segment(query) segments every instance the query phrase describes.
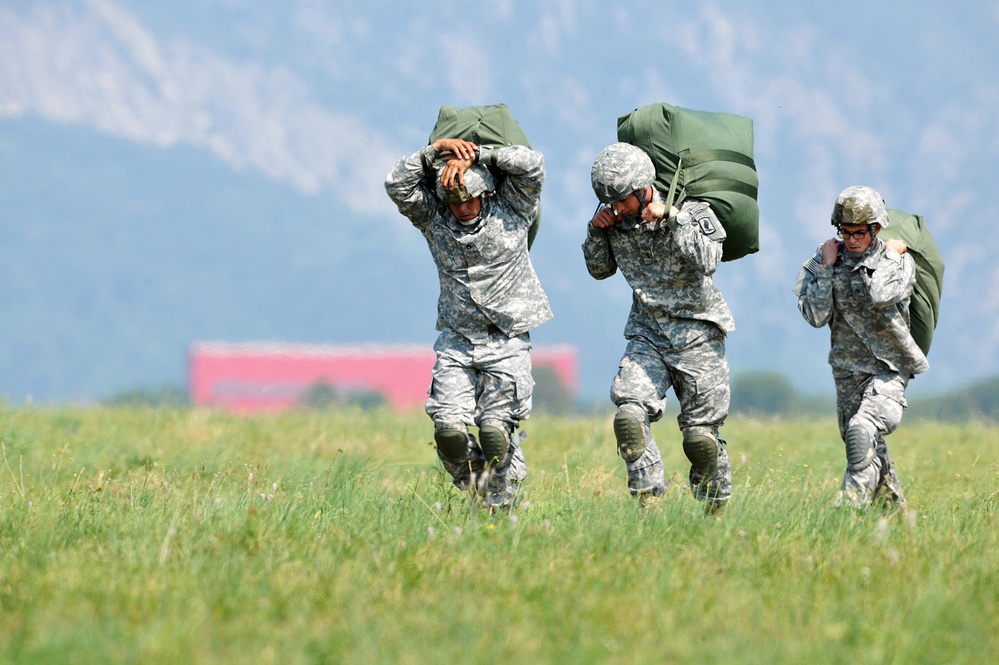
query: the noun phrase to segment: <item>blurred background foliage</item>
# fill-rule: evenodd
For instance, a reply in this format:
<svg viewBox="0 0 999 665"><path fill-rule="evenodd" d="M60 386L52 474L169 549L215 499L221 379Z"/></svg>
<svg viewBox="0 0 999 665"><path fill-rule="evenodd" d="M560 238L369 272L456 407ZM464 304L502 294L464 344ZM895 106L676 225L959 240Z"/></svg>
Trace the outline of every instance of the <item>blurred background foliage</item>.
<svg viewBox="0 0 999 665"><path fill-rule="evenodd" d="M790 418L808 416L829 416L835 413L835 398L831 395L813 395L800 392L788 377L778 372L768 371L748 371L734 374L731 380L732 396L730 413L763 417ZM935 395L910 398L905 418L959 422L970 421L999 422L999 376L974 381L961 388ZM600 412L612 408L609 401L580 401L549 367L535 367L534 411L560 415ZM330 409L350 407L373 409L385 406L386 400L376 392L341 389L327 383L317 383L302 392L295 405L300 409ZM100 402L109 406L143 406L151 408L183 408L190 405L186 387L168 386L138 387L112 395ZM667 398L667 412L676 414L676 399L671 393Z"/></svg>

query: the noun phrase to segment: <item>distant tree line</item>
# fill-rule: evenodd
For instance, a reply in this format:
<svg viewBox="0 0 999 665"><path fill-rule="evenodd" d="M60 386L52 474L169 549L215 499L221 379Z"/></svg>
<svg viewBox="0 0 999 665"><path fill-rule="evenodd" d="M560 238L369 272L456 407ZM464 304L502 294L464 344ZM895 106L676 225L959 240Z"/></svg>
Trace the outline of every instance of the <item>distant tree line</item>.
<svg viewBox="0 0 999 665"><path fill-rule="evenodd" d="M734 374L731 381L731 413L746 416L787 418L810 417L830 417L835 415L835 396L831 394L822 395L804 394L796 388L788 377L778 372L768 371L747 371ZM943 395L908 399L909 407L905 418L930 419L946 421L976 420L999 423L999 377L974 382L966 387ZM589 403L579 401L551 368L535 367L534 374L536 383L534 391L534 407L536 412L551 413L562 415L589 412L600 412L609 408L609 401L605 399ZM675 398L671 396L667 404L667 410L675 413L678 409Z"/></svg>
<svg viewBox="0 0 999 665"><path fill-rule="evenodd" d="M788 378L779 373L763 371L739 373L732 378L732 413L751 415L789 417L809 415L828 415L834 413L835 396L804 395L798 392ZM907 419L921 419L957 422L964 421L999 422L999 376L973 382L966 386L940 395L908 398Z"/></svg>
<svg viewBox="0 0 999 665"><path fill-rule="evenodd" d="M734 374L731 383L731 414L786 418L834 415L835 399L832 395L821 396L802 394L784 374L768 371L749 371ZM948 421L964 421L999 422L999 376L975 381L962 388L936 396L910 398L906 418ZM534 407L536 412L563 415L602 411L608 408L609 401L581 402L550 367L535 367ZM296 409L331 409L349 407L372 409L384 407L386 402L383 396L373 391L344 390L325 383L318 383L305 390L297 399ZM138 406L156 408L184 408L190 404L186 389L166 385L162 387L133 389L116 394L101 403L112 406ZM675 397L670 397L671 408L675 411Z"/></svg>
<svg viewBox="0 0 999 665"><path fill-rule="evenodd" d="M789 378L777 372L765 371L751 371L734 374L731 380L731 413L735 414L768 417L796 417L834 414L835 402L834 396L817 396L803 394L796 389Z"/></svg>
<svg viewBox="0 0 999 665"><path fill-rule="evenodd" d="M963 388L935 396L909 399L909 412L913 417L949 421L968 421L999 422L999 376L974 381Z"/></svg>
<svg viewBox="0 0 999 665"><path fill-rule="evenodd" d="M296 401L296 407L300 409L322 410L326 409L343 408L349 406L358 407L364 409L375 409L385 406L386 402L384 396L377 392L368 390L353 390L343 389L325 382L320 382L311 386L300 394Z"/></svg>
<svg viewBox="0 0 999 665"><path fill-rule="evenodd" d="M101 403L108 406L131 407L176 408L182 408L190 405L188 391L183 387L168 385L167 386L147 387L134 388L117 393L105 399Z"/></svg>

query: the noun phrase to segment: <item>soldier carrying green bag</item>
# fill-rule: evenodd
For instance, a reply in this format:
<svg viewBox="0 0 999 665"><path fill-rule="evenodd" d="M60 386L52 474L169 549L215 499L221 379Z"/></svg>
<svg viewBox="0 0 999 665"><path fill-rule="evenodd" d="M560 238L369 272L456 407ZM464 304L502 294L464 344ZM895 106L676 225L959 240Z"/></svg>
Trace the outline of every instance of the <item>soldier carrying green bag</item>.
<svg viewBox="0 0 999 665"><path fill-rule="evenodd" d="M426 409L434 424L437 455L458 488L471 491L490 508L509 508L514 504L528 468L520 446L519 425L532 411L531 330L552 318L551 308L529 258L528 237L536 215L545 172L543 155L523 145L491 146L451 136L432 139L429 145L398 162L386 178L386 191L398 208L424 236L436 264L440 283L435 364ZM468 428L478 426L478 440Z"/></svg>
<svg viewBox="0 0 999 665"><path fill-rule="evenodd" d="M613 422L618 452L626 464L629 491L644 505L665 491L663 461L649 425L663 416L667 391L672 388L681 405L678 422L683 438L683 450L691 464L689 478L691 491L711 513L725 506L731 495L731 472L725 442L718 433L728 414L730 399L729 368L725 354L725 337L735 326L728 305L710 277L721 263L726 230L708 202L692 198L668 209L662 192L655 187L656 171L649 154L633 144L618 142L604 149L595 159L591 172L592 186L600 204L588 224L583 249L587 270L596 279L606 279L620 270L633 291L633 304L625 329L626 349L611 388L611 399L618 408Z"/></svg>
<svg viewBox="0 0 999 665"><path fill-rule="evenodd" d="M691 464L688 477L691 491L713 513L727 504L733 487L726 443L718 431L728 416L730 401L729 367L725 348L726 335L734 330L733 317L712 276L722 262L740 259L759 251L758 179L753 154L753 124L750 118L656 103L641 107L617 118L618 141L598 154L591 171L591 184L601 204L589 224L583 250L589 273L598 280L620 271L633 291L633 306L625 328L627 346L611 388L611 399L618 409L613 421L618 451L626 465L629 489L643 504L664 492L664 463L649 426L663 416L667 392L671 387L680 404L678 420L684 452Z"/></svg>
<svg viewBox="0 0 999 665"><path fill-rule="evenodd" d="M845 188L838 196L830 219L839 237L826 240L802 267L794 287L800 312L812 327L830 327L831 349L828 358L835 382L839 431L845 444L847 466L836 503L864 508L876 501L890 507L904 507L905 501L885 438L899 426L906 403L905 392L910 379L930 368L926 356L911 334L910 303L917 278L917 266L905 242L896 238L879 239L879 233L892 222L881 195L869 186Z"/></svg>

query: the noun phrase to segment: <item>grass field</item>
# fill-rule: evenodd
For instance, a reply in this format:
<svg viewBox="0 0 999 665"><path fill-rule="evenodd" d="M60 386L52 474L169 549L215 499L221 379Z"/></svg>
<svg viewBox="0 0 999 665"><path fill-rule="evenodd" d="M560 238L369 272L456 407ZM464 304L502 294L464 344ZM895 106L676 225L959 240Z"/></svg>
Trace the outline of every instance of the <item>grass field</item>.
<svg viewBox="0 0 999 665"><path fill-rule="evenodd" d="M0 663L265 663L988 663L999 657L999 427L906 422L890 441L911 508L905 515L831 508L845 458L832 419L789 421L731 419L724 429L733 465L734 499L721 518L707 517L683 486L686 468L673 421L654 425L672 483L660 504L642 511L628 496L608 417L532 418L524 447L530 467L522 505L513 513L491 515L477 509L443 477L430 444L432 427L426 416L360 411L243 417L196 410L90 409L0 409Z"/></svg>

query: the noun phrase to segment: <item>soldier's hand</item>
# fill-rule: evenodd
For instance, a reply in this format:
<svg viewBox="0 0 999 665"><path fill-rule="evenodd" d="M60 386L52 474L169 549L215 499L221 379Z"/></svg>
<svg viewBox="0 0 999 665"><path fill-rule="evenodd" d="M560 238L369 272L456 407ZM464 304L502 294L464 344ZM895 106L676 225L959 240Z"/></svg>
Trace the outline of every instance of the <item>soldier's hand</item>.
<svg viewBox="0 0 999 665"><path fill-rule="evenodd" d="M470 160L451 158L445 160L445 164L442 170L440 180L443 187L448 190L453 189L459 186L464 186L464 173L472 163Z"/></svg>
<svg viewBox="0 0 999 665"><path fill-rule="evenodd" d="M900 254L904 254L907 250L907 246L905 242L899 239L894 238L890 238L883 241L886 247L895 251Z"/></svg>
<svg viewBox="0 0 999 665"><path fill-rule="evenodd" d="M441 138L430 145L439 153L444 152L451 152L455 159L473 161L475 154L476 144L462 139L454 138Z"/></svg>
<svg viewBox="0 0 999 665"><path fill-rule="evenodd" d="M603 205L598 208L590 223L597 228L607 228L613 225L620 217L614 213L610 206Z"/></svg>
<svg viewBox="0 0 999 665"><path fill-rule="evenodd" d="M830 238L822 245L822 264L831 266L834 265L838 256L840 248L843 242L835 238Z"/></svg>
<svg viewBox="0 0 999 665"><path fill-rule="evenodd" d="M651 223L664 218L666 211L665 204L660 202L651 202L641 211L641 216L644 221Z"/></svg>
<svg viewBox="0 0 999 665"><path fill-rule="evenodd" d="M640 214L643 220L649 223L666 218L666 207L664 203L654 201L646 205ZM669 217L675 217L679 212L678 208L672 206L669 211Z"/></svg>

